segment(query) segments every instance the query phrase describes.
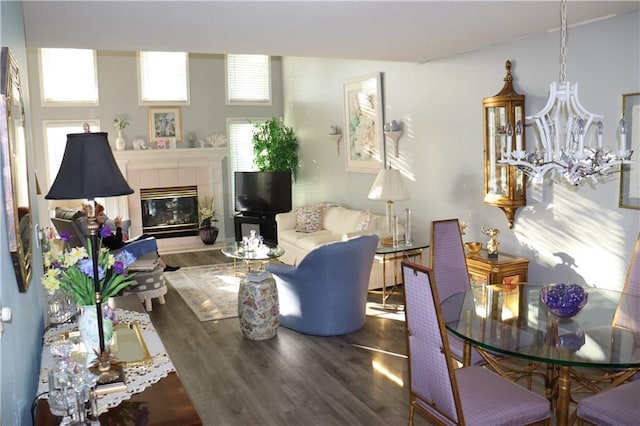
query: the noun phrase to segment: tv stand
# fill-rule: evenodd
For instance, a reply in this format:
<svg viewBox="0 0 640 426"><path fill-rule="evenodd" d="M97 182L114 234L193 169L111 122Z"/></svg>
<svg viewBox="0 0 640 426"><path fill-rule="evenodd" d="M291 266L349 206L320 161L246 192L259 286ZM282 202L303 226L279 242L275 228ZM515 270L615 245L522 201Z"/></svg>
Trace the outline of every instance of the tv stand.
<svg viewBox="0 0 640 426"><path fill-rule="evenodd" d="M256 230L257 234L263 237L266 242L274 243L277 244L277 227L275 219L275 214L270 214L255 212L244 212L234 216L235 240L238 241L242 241L243 236L249 236L251 230Z"/></svg>

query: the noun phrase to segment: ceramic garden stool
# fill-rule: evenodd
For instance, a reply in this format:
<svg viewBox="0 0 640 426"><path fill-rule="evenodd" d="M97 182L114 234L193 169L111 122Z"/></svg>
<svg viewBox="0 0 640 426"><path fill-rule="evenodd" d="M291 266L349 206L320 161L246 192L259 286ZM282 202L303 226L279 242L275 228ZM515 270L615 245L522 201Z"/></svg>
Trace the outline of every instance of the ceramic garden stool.
<svg viewBox="0 0 640 426"><path fill-rule="evenodd" d="M279 305L277 289L275 281L268 272L250 273L240 282L238 297L238 313L241 331L246 339L253 340L265 340L276 336L279 325Z"/></svg>
<svg viewBox="0 0 640 426"><path fill-rule="evenodd" d="M165 300L164 295L168 292L162 266L156 266L153 270L147 271L137 271L134 277L136 284L128 287L125 293L128 294L135 294L144 305L147 311L152 311L152 298L157 298L160 304L165 304Z"/></svg>

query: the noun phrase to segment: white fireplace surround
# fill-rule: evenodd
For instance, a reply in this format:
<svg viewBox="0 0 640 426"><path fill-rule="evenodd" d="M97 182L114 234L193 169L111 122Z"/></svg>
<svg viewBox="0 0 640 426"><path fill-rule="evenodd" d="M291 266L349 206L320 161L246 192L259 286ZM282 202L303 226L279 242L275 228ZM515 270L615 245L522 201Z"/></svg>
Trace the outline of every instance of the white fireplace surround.
<svg viewBox="0 0 640 426"><path fill-rule="evenodd" d="M121 172L135 193L128 196L110 198L106 203L106 211L131 219L130 235L135 236L142 233L142 222L140 198L140 188L157 188L196 185L199 197L213 196L218 214L224 211L223 171L222 162L228 155L228 149L224 148L203 148L183 149L115 151L114 156ZM212 247L203 244L198 236L187 237L165 238L157 240L160 253L165 253L196 250ZM224 221L220 220L216 225L220 228L218 240L225 239Z"/></svg>

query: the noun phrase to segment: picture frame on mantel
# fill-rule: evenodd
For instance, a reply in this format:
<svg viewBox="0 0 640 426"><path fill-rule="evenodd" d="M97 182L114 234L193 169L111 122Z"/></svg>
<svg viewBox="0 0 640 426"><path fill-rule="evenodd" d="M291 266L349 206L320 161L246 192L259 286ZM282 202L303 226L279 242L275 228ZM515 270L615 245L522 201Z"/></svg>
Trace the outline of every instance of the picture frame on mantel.
<svg viewBox="0 0 640 426"><path fill-rule="evenodd" d="M633 153L631 158L632 164L625 164L621 166L620 173L620 184L619 207L623 208L640 209L640 91L636 93L622 94L622 109L626 130L626 143Z"/></svg>
<svg viewBox="0 0 640 426"><path fill-rule="evenodd" d="M345 132L346 168L347 172L376 173L384 166L384 146L382 100L382 73L373 73L351 81L344 83Z"/></svg>
<svg viewBox="0 0 640 426"><path fill-rule="evenodd" d="M178 144L181 140L181 112L180 107L148 107L149 125L149 139L151 144L157 144L159 138L166 142L174 140Z"/></svg>

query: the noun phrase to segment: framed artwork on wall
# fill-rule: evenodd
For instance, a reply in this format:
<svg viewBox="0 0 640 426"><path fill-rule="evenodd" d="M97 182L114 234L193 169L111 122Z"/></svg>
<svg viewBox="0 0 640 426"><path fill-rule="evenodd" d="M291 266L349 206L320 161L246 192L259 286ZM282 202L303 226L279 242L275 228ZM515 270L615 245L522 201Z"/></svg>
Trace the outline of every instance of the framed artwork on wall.
<svg viewBox="0 0 640 426"><path fill-rule="evenodd" d="M26 132L27 124L25 118L21 84L20 71L16 61L8 47L2 47L0 63L0 155L3 176L5 200L6 230L2 230L7 236L10 253L20 293L28 289L32 275L32 267L33 223L29 195L29 181L27 165Z"/></svg>
<svg viewBox="0 0 640 426"><path fill-rule="evenodd" d="M384 166L384 146L382 100L381 73L376 73L344 83L345 130L346 170L351 172L376 173Z"/></svg>
<svg viewBox="0 0 640 426"><path fill-rule="evenodd" d="M634 164L626 164L621 166L620 175L620 186L619 207L636 209L640 209L640 92L636 93L624 94L622 97L622 105L623 117L625 121L626 133L626 145L633 153L631 160Z"/></svg>
<svg viewBox="0 0 640 426"><path fill-rule="evenodd" d="M165 142L169 140L181 141L181 122L180 107L148 107L150 143L157 143L159 139L163 139Z"/></svg>

